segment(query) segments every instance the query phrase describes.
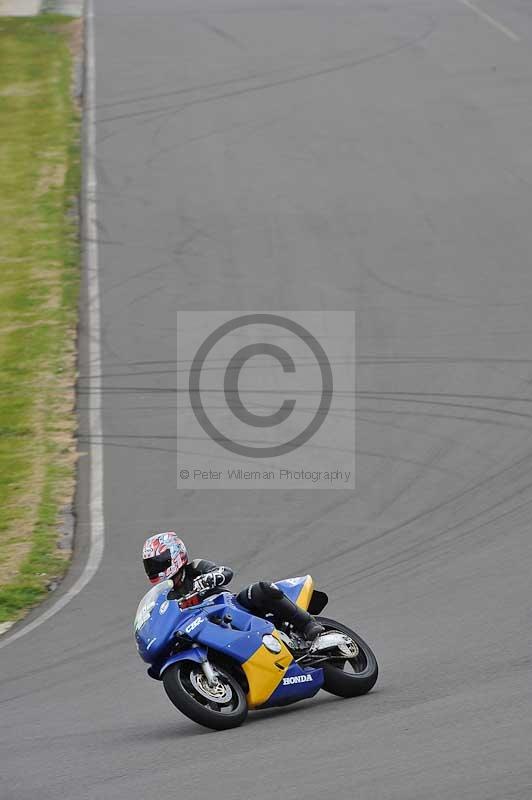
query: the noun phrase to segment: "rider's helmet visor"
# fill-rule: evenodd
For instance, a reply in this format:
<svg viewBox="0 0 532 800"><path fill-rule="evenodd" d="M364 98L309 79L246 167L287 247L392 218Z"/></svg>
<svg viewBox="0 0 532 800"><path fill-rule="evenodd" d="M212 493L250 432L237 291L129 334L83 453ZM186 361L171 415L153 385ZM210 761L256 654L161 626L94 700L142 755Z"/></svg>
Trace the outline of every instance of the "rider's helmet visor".
<svg viewBox="0 0 532 800"><path fill-rule="evenodd" d="M154 579L171 567L172 561L170 550L168 549L150 558L145 558L143 561L146 573L149 579Z"/></svg>

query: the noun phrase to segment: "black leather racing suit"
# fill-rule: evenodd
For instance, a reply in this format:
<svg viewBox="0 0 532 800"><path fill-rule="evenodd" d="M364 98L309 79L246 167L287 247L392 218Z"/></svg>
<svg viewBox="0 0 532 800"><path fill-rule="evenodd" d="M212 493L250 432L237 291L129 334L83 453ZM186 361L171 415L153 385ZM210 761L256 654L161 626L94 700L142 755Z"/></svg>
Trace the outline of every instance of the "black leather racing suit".
<svg viewBox="0 0 532 800"><path fill-rule="evenodd" d="M239 592L236 596L237 602L255 615L262 617L271 613L277 622L289 622L296 631L311 639L323 631L323 627L306 611L300 608L289 599L275 584L261 581L250 585ZM233 576L233 572L229 567L217 565L213 562L203 559L195 559L184 567L181 581L178 585L174 580L174 588L168 595L170 599L183 596L192 592L198 585L197 579L209 585L201 591L208 593L213 593L230 582Z"/></svg>

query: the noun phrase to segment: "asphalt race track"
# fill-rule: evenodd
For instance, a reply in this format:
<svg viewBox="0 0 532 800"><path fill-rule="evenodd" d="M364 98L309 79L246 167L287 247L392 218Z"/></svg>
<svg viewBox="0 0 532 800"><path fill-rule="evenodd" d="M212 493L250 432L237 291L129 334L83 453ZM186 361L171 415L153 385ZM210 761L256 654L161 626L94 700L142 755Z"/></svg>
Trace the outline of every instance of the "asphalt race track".
<svg viewBox="0 0 532 800"><path fill-rule="evenodd" d="M93 581L56 616L0 651L0 795L3 800L142 800L146 798L428 800L525 800L532 794L529 649L530 574L532 569L532 16L524 0L359 0L95 0L97 155L102 333L105 558ZM176 491L176 309L356 309L357 313L357 491ZM177 527L195 554L221 560L237 569L235 588L260 577L277 578L309 572L332 597L329 614L355 627L374 646L382 671L373 693L345 702L321 693L314 701L250 716L244 729L212 734L179 715L136 657L131 620L146 585L138 554L146 531ZM78 548L66 588L80 575L88 548L87 461L83 456L78 497ZM87 319L83 320L80 388L81 450L88 450Z"/></svg>

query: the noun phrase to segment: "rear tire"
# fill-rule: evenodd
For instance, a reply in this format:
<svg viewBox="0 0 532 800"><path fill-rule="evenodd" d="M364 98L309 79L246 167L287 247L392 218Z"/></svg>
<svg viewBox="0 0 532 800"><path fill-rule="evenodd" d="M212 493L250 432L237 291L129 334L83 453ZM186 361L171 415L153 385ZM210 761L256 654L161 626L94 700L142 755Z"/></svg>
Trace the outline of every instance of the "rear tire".
<svg viewBox="0 0 532 800"><path fill-rule="evenodd" d="M324 690L334 695L346 698L360 696L369 692L376 683L378 675L378 665L372 650L360 636L346 626L328 618L319 616L315 618L328 630L336 630L349 636L358 646L359 652L354 659L338 659L338 664L328 662L323 665L324 679ZM349 672L345 670L348 663L350 668Z"/></svg>
<svg viewBox="0 0 532 800"><path fill-rule="evenodd" d="M247 717L248 710L246 697L240 684L235 677L215 664L212 664L219 681L219 686L223 688L223 695L220 699L213 694L211 699L203 693L209 688L205 681L201 667L197 662L183 660L172 665L163 673L163 684L167 695L176 708L194 722L214 730L224 730L240 726Z"/></svg>

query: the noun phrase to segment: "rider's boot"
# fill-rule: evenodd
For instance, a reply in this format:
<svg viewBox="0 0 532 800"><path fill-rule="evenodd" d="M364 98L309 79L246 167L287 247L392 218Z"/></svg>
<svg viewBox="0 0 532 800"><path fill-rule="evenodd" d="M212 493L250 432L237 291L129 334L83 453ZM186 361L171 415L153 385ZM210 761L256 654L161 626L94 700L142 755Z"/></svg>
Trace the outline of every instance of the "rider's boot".
<svg viewBox="0 0 532 800"><path fill-rule="evenodd" d="M305 639L310 642L314 641L319 635L325 632L325 627L310 615L311 619L306 624L302 634Z"/></svg>
<svg viewBox="0 0 532 800"><path fill-rule="evenodd" d="M312 641L319 635L325 631L325 628L309 613L292 602L284 593L283 597L276 601L276 607L275 611L276 615L290 623L293 627L295 631L302 635L305 640Z"/></svg>

